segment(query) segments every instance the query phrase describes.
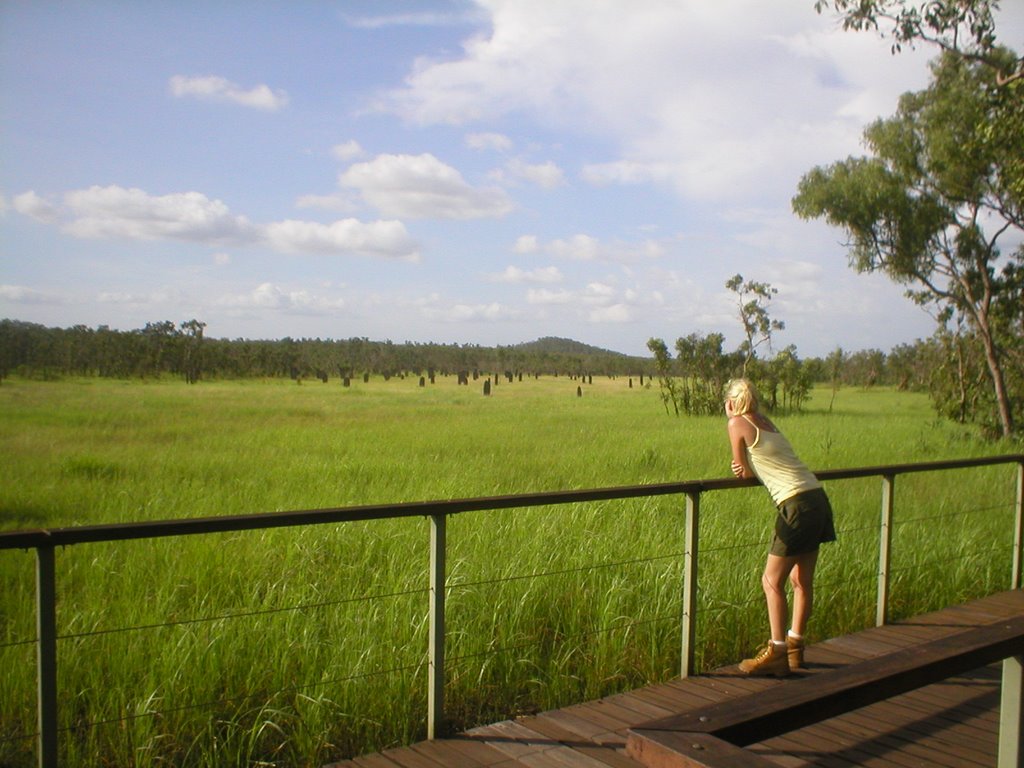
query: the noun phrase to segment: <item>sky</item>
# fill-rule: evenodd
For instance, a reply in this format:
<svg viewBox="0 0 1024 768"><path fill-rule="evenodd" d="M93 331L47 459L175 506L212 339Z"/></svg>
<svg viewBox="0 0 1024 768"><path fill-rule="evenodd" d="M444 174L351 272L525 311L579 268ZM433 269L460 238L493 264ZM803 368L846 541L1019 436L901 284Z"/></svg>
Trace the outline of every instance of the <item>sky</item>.
<svg viewBox="0 0 1024 768"><path fill-rule="evenodd" d="M743 340L736 295L724 287L735 273L777 289L768 314L786 325L773 339L776 350L794 344L800 357L896 346L930 336L935 322L884 275L859 275L849 267L843 231L795 217L790 204L803 173L864 152L861 133L871 121L894 114L900 94L927 87L932 47L893 53L878 33L844 32L834 14L816 14L813 0L244 0L90 0L0 0L0 317L48 325L138 329L150 322L200 320L213 338L346 338L505 346L554 335L633 355L648 355L646 340L721 332L730 351ZM1000 41L1024 49L1024 3L1006 2L996 24Z"/></svg>

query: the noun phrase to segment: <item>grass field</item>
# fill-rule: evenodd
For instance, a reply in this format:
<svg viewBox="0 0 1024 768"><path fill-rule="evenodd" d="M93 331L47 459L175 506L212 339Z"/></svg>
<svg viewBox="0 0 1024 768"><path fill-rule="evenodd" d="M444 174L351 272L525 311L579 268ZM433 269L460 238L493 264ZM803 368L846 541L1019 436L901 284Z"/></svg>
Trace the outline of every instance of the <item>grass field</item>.
<svg viewBox="0 0 1024 768"><path fill-rule="evenodd" d="M723 418L667 417L656 388L596 377L592 384L552 377L500 383L484 398L479 381L464 387L441 377L421 388L416 378L352 383L222 382L5 381L0 388L0 528L6 530L428 500L726 477L729 458ZM413 519L70 547L57 553L62 755L68 765L310 765L423 737L425 723L428 521ZM448 712L457 728L606 694L678 673L683 499L659 498L460 514L448 521ZM904 616L1007 587L1016 470L1002 466L904 476L897 483L892 613ZM831 391L816 391L804 413L776 419L813 470L1018 453L1020 446L978 442L968 430L936 420L924 395L845 388L829 410ZM766 624L758 582L773 512L763 489L706 493L702 499L698 666L729 663L764 639ZM868 479L830 484L840 540L822 553L812 640L872 623L881 482ZM33 766L35 725L34 554L9 550L0 554L0 766Z"/></svg>

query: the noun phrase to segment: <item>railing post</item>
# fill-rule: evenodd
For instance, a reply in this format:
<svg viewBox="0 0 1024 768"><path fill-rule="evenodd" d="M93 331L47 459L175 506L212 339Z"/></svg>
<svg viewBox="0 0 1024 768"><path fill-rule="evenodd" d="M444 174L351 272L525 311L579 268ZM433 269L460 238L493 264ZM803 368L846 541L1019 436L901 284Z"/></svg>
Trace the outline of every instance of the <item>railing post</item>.
<svg viewBox="0 0 1024 768"><path fill-rule="evenodd" d="M57 647L56 624L55 549L53 545L44 545L36 548L37 556L37 627L38 661L37 673L38 741L38 765L42 768L56 768L58 763L57 714Z"/></svg>
<svg viewBox="0 0 1024 768"><path fill-rule="evenodd" d="M997 768L1018 768L1024 764L1024 752L1022 748L1021 737L1024 730L1024 687L1022 683L1024 664L1024 656L1010 656L1003 661L1001 693L999 739Z"/></svg>
<svg viewBox="0 0 1024 768"><path fill-rule="evenodd" d="M895 475L889 474L883 476L878 573L876 610L876 625L881 626L887 623L890 585L890 553L891 549Z"/></svg>
<svg viewBox="0 0 1024 768"><path fill-rule="evenodd" d="M1024 462L1020 462L1017 469L1017 487L1013 546L1013 557L1011 589L1020 589L1022 585L1022 549L1024 549Z"/></svg>
<svg viewBox="0 0 1024 768"><path fill-rule="evenodd" d="M698 570L698 542L700 494L697 490L686 494L686 511L683 598L681 632L682 651L681 656L681 678L687 678L695 673L694 664L696 625Z"/></svg>
<svg viewBox="0 0 1024 768"><path fill-rule="evenodd" d="M427 738L432 741L438 736L444 721L445 647L445 587L446 559L446 514L431 515L431 534L429 608L429 642Z"/></svg>

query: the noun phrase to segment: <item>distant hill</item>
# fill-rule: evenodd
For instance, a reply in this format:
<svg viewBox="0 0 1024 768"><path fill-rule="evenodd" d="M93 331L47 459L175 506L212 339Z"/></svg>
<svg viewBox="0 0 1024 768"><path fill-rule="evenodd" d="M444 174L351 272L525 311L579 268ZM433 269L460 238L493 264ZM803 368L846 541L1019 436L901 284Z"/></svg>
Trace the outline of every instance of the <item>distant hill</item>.
<svg viewBox="0 0 1024 768"><path fill-rule="evenodd" d="M589 345L570 339L555 337L543 337L534 341L513 345L512 349L533 353L544 353L554 355L573 355L577 356L608 355L620 357L629 357L625 354Z"/></svg>

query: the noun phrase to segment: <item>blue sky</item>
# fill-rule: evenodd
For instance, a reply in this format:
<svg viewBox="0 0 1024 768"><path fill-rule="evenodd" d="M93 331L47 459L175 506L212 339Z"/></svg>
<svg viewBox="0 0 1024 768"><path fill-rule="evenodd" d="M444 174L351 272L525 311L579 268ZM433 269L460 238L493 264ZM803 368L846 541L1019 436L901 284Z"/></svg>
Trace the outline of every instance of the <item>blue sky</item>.
<svg viewBox="0 0 1024 768"><path fill-rule="evenodd" d="M0 316L62 327L80 324L131 329L152 321L202 319L211 337L309 337L503 345L558 335L631 354L647 354L646 339L721 331L732 349L741 341L736 299L723 285L734 273L778 288L770 313L787 324L775 346L795 344L801 356L893 346L930 335L934 322L884 277L857 275L848 267L842 232L794 217L789 204L802 173L862 151L861 132L868 122L893 113L900 93L926 87L932 48L893 55L875 34L843 32L834 16L815 14L813 0L497 0L226 2L0 0ZM998 24L1000 40L1019 49L1024 38L1024 4L1007 2Z"/></svg>

